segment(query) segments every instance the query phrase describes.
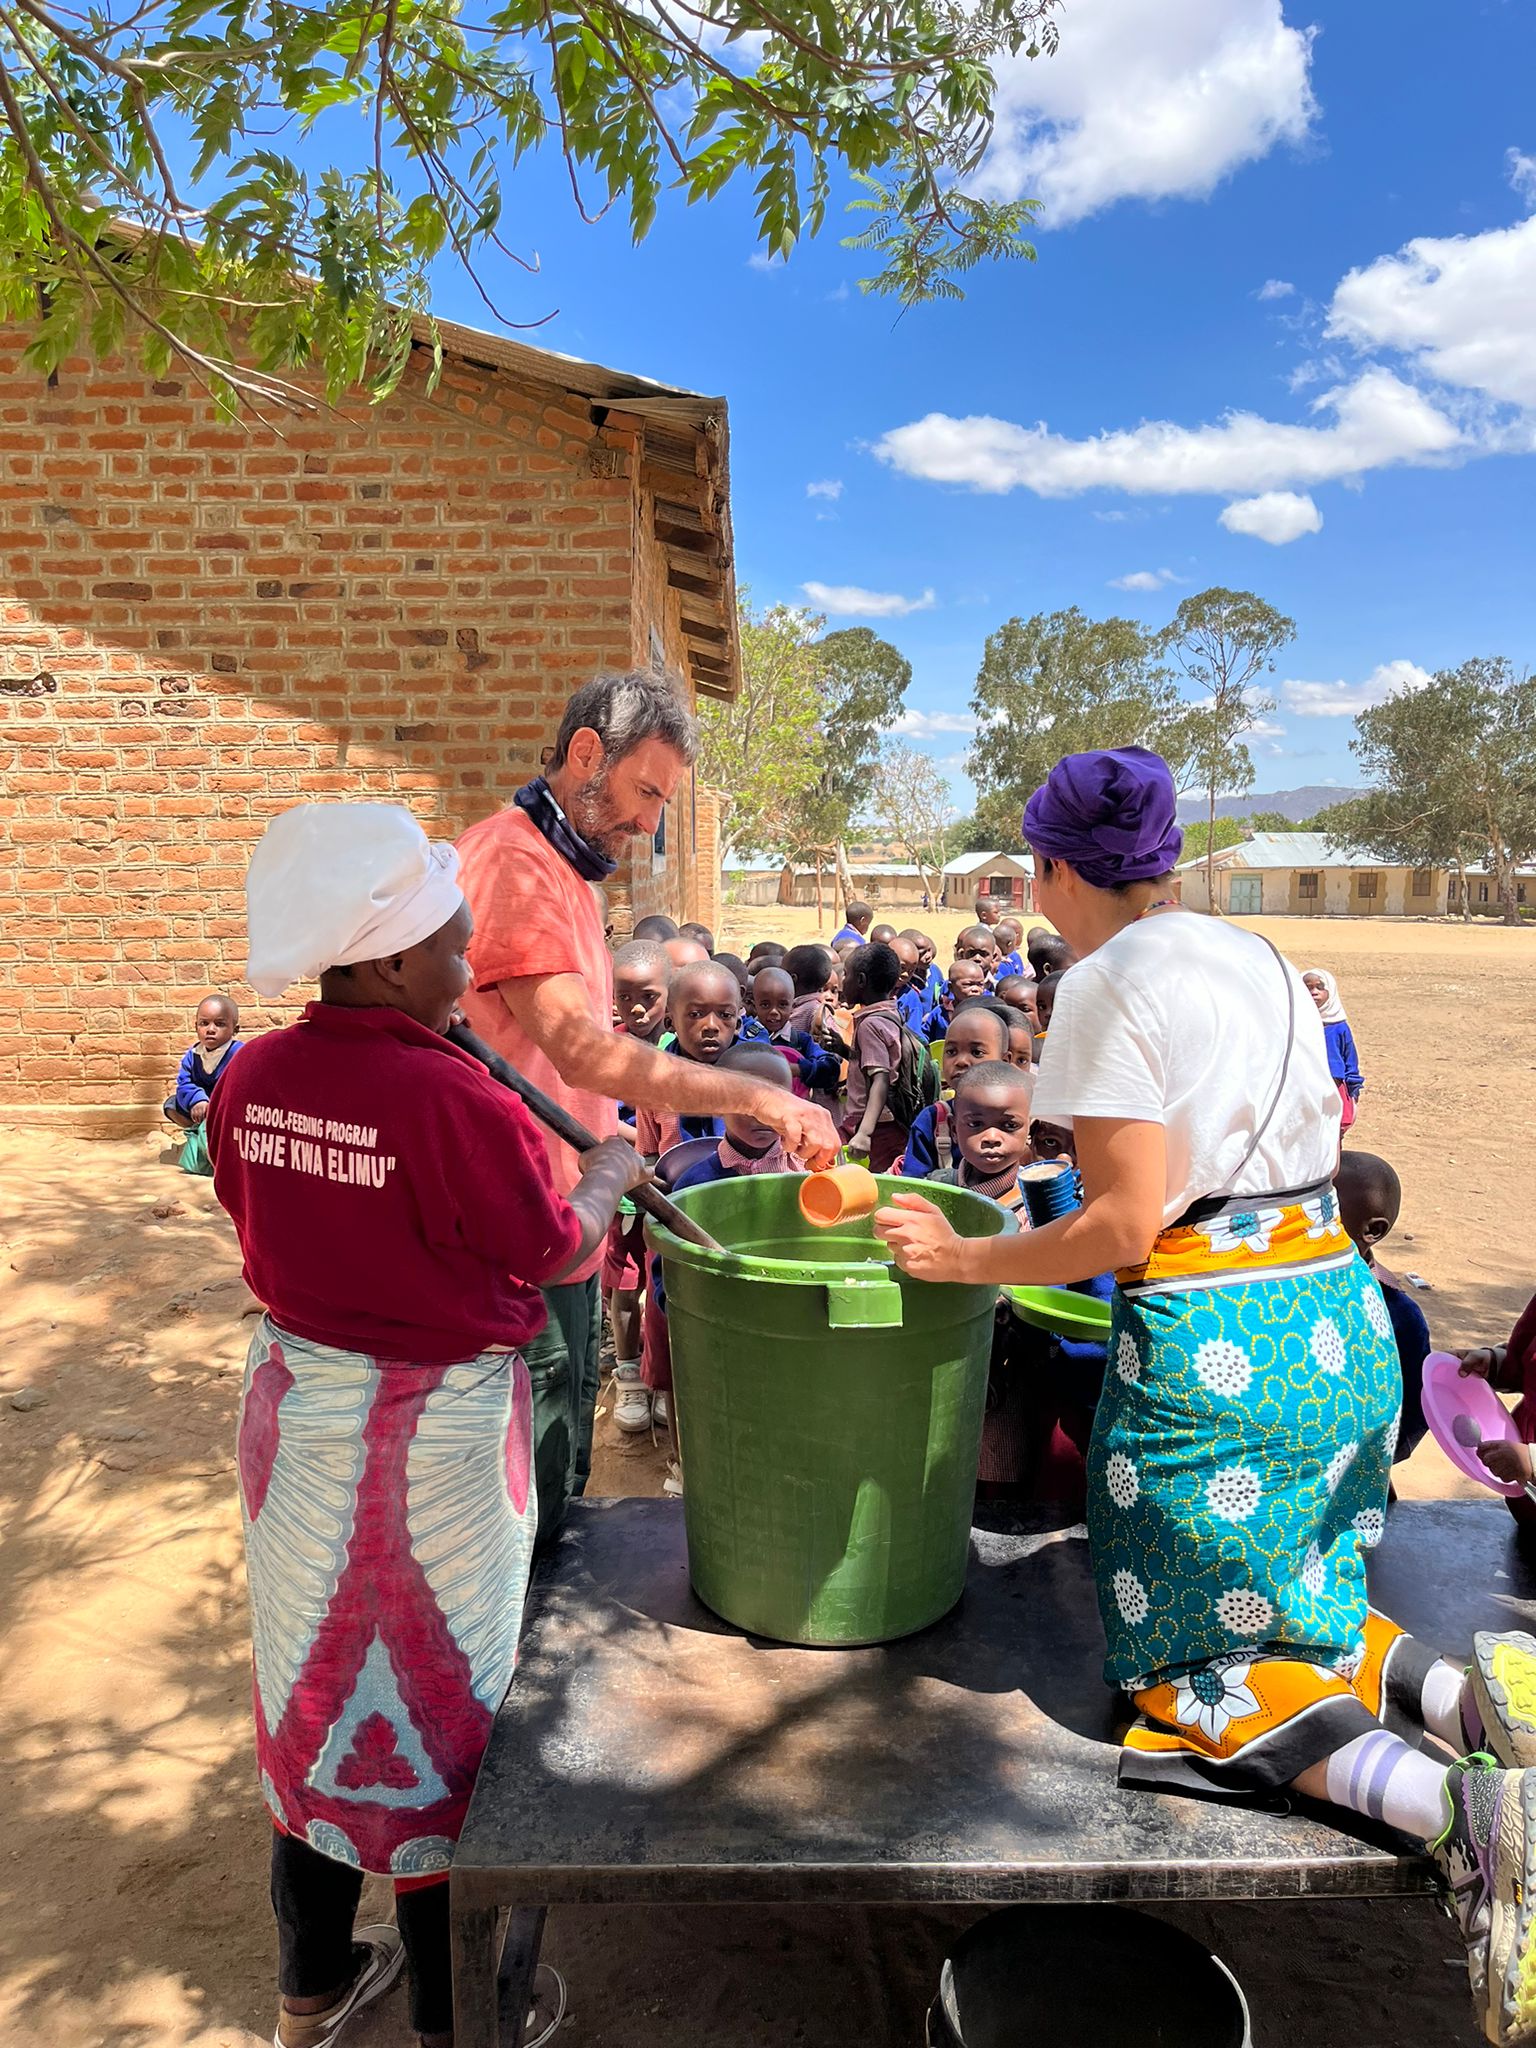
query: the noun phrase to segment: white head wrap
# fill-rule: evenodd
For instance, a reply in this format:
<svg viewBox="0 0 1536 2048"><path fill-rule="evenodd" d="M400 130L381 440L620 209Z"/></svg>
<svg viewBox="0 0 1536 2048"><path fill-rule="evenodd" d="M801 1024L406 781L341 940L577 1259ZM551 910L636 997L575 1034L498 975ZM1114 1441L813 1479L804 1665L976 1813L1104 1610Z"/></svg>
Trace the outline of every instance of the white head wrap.
<svg viewBox="0 0 1536 2048"><path fill-rule="evenodd" d="M431 843L411 812L392 804L338 803L299 804L279 814L269 824L251 858L246 882L249 949L247 979L263 996L278 997L294 982L315 980L329 968L397 955L435 933L455 915L464 899L457 881L458 855L452 845Z"/></svg>
<svg viewBox="0 0 1536 2048"><path fill-rule="evenodd" d="M1304 970L1304 979L1309 977L1323 982L1326 999L1318 1010L1323 1023L1346 1021L1346 1015L1338 990L1336 978L1330 971L1315 967Z"/></svg>

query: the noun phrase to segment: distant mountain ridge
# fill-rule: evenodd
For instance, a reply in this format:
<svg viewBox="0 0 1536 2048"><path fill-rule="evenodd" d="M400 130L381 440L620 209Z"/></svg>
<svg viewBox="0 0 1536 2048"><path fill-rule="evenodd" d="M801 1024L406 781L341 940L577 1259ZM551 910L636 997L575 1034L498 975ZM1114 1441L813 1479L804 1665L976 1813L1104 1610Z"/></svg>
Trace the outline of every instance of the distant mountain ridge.
<svg viewBox="0 0 1536 2048"><path fill-rule="evenodd" d="M1216 808L1217 818L1244 818L1256 812L1280 813L1295 823L1308 819L1324 808L1363 793L1361 788L1322 785L1277 792L1218 797ZM1178 820L1182 825L1203 820L1209 816L1208 799L1191 795L1178 801Z"/></svg>

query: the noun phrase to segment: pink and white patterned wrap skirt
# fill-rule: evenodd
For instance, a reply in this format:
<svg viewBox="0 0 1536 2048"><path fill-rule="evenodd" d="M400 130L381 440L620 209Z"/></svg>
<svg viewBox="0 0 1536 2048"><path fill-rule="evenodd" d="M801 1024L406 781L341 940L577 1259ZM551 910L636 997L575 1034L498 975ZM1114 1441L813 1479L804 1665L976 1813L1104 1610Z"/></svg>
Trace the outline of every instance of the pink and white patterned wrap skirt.
<svg viewBox="0 0 1536 2048"><path fill-rule="evenodd" d="M446 1366L388 1362L298 1339L262 1317L250 1347L238 1426L237 1457L252 1621L256 1747L264 1797L278 1826L335 1860L400 1879L447 1871L494 1718L513 1675L537 1520L530 1381L521 1356L500 1350Z"/></svg>

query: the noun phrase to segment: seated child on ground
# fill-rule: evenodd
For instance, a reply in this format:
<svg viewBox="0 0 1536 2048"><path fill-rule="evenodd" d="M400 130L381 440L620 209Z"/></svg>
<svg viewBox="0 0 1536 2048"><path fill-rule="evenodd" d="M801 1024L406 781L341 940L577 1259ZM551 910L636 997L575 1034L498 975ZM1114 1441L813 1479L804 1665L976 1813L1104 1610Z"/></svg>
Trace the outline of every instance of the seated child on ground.
<svg viewBox="0 0 1536 2048"><path fill-rule="evenodd" d="M914 1121L899 1169L904 1178L923 1179L957 1164L952 1110L953 1098L963 1076L978 1064L1006 1059L1010 1025L1010 1014L993 998L980 997L958 1006L942 1045L941 1100L923 1109Z"/></svg>
<svg viewBox="0 0 1536 2048"><path fill-rule="evenodd" d="M777 1135L751 1117L726 1116L717 1149L679 1175L670 1192L751 1174L792 1171ZM645 1297L642 1371L651 1406L650 1420L660 1427L670 1427L671 1357L660 1256L650 1255L650 1285ZM759 1043L741 1043L727 1048L715 1062L722 1070L744 1073L777 1086L789 1086L789 1069L780 1054ZM680 1480L668 1480L668 1492L680 1492Z"/></svg>
<svg viewBox="0 0 1536 2048"><path fill-rule="evenodd" d="M797 993L791 975L780 967L761 967L752 984L757 1023L766 1034L766 1043L786 1060L796 1093L803 1097L837 1091L842 1064L837 1054L819 1044L810 1032L791 1023Z"/></svg>
<svg viewBox="0 0 1536 2048"><path fill-rule="evenodd" d="M931 1044L944 1039L950 1020L960 1005L986 996L988 992L985 971L976 961L957 959L952 963L935 1008L927 1017L925 1034Z"/></svg>
<svg viewBox="0 0 1536 2048"><path fill-rule="evenodd" d="M644 1287L643 1219L626 1201L608 1232L600 1274L600 1287L607 1306L615 1355L614 1421L620 1430L634 1434L650 1424L650 1397L641 1380L641 1319ZM615 1030L655 1046L664 1033L672 966L662 941L635 940L617 950L613 961ZM619 1106L620 1134L636 1136L636 1114L627 1104Z"/></svg>
<svg viewBox="0 0 1536 2048"><path fill-rule="evenodd" d="M1375 1154L1347 1149L1342 1154L1334 1180L1342 1225L1381 1287L1396 1342L1402 1378L1403 1400L1394 1463L1406 1459L1428 1431L1421 1400L1422 1367L1432 1347L1426 1318L1416 1301L1376 1265L1374 1251L1396 1225L1402 1201L1399 1177L1389 1163Z"/></svg>
<svg viewBox="0 0 1536 2048"><path fill-rule="evenodd" d="M922 1057L921 1044L906 1031L895 1000L903 969L896 953L887 945L870 943L851 956L845 971L845 995L854 1009L853 1042L847 1077L847 1112L840 1129L850 1158L878 1173L891 1171L907 1146L911 1118L922 1105L902 1101L903 1081L914 1082L908 1049Z"/></svg>
<svg viewBox="0 0 1536 2048"><path fill-rule="evenodd" d="M242 1042L235 1037L239 1024L239 1008L229 996L215 993L200 1002L195 1017L196 1041L181 1058L174 1094L163 1103L163 1112L168 1121L183 1129L192 1129L206 1120L214 1090Z"/></svg>
<svg viewBox="0 0 1536 2048"><path fill-rule="evenodd" d="M198 1041L182 1056L174 1094L162 1104L165 1118L188 1133L182 1144L178 1162L186 1173L211 1176L212 1168L203 1127L217 1086L243 1043L235 1036L239 1023L239 1009L230 997L214 993L201 1002L194 1018Z"/></svg>

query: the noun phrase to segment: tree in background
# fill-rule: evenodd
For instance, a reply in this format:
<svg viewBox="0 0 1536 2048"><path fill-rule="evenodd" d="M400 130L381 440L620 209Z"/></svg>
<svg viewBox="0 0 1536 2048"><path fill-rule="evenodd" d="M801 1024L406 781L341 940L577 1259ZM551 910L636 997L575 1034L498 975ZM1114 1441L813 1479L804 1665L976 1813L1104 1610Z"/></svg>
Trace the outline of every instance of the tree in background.
<svg viewBox="0 0 1536 2048"><path fill-rule="evenodd" d="M1209 802L1206 878L1210 913L1218 915L1214 879L1216 804L1220 793L1251 788L1254 768L1243 736L1276 706L1253 686L1257 676L1274 671L1275 657L1295 636L1295 622L1253 594L1214 587L1182 600L1171 623L1155 639L1156 652L1169 656L1204 698L1185 709L1185 731L1191 758Z"/></svg>
<svg viewBox="0 0 1536 2048"><path fill-rule="evenodd" d="M923 886L935 903L940 893L942 872L946 857L946 834L952 814L951 787L931 757L899 741L888 741L881 746L869 803L871 812L886 834L904 848L909 858L919 869Z"/></svg>
<svg viewBox="0 0 1536 2048"><path fill-rule="evenodd" d="M1250 833L1265 832L1309 832L1323 829L1318 823L1316 817L1294 821L1281 811L1257 811L1247 815L1242 821Z"/></svg>
<svg viewBox="0 0 1536 2048"><path fill-rule="evenodd" d="M1023 805L1063 754L1094 748L1141 745L1166 754L1179 787L1187 786L1188 744L1187 707L1181 704L1171 674L1157 662L1155 639L1129 618L1090 619L1075 607L1067 611L1008 621L988 638L971 702L979 727L966 764L978 792L976 819L982 850L1018 847Z"/></svg>
<svg viewBox="0 0 1536 2048"><path fill-rule="evenodd" d="M1037 203L969 198L962 188L992 135L995 58L1054 49L1053 0L930 0L922 7L836 8L815 0L634 6L627 0L493 0L472 13L417 1L141 0L84 8L61 0L20 0L0 11L0 302L9 318L40 318L29 355L42 375L84 349L106 357L132 338L156 375L177 358L223 404L307 405L290 374L318 367L333 400L355 385L377 398L397 383L412 350L411 314L428 312L428 268L442 251L459 259L498 325L520 325L494 300L480 266L495 252L530 272L538 265L513 247L537 233L511 175L525 153L547 143L562 153L576 211L590 221L620 203L638 241L651 227L665 182L694 203L748 178L760 244L779 258L822 225L834 170L849 171L863 188L861 246L878 261L864 287L910 303L959 293L953 277L984 258L1034 255L1022 236ZM307 136L306 162L284 153L284 140Z"/></svg>
<svg viewBox="0 0 1536 2048"><path fill-rule="evenodd" d="M1495 879L1505 923L1520 923L1516 869L1536 855L1536 680L1517 675L1506 658L1476 658L1437 673L1424 688L1402 691L1358 715L1351 746L1373 786L1362 795L1321 812L1315 827L1394 865L1448 867L1459 877L1463 916L1469 915L1467 870L1484 863Z"/></svg>
<svg viewBox="0 0 1536 2048"><path fill-rule="evenodd" d="M867 810L881 748L881 735L899 717L912 673L911 665L892 644L864 626L827 634L815 643L819 664L821 768L818 780L797 805L791 823L795 837L782 849L788 858L815 864L819 905L821 869L829 852L847 841L854 816Z"/></svg>
<svg viewBox="0 0 1536 2048"><path fill-rule="evenodd" d="M1243 843L1251 836L1250 821L1227 818L1216 818L1213 828L1209 821L1195 821L1183 828L1183 860L1191 860Z"/></svg>
<svg viewBox="0 0 1536 2048"><path fill-rule="evenodd" d="M701 739L698 773L723 795L722 840L744 855L781 853L798 840L798 809L817 786L823 767L820 628L826 623L820 616L780 604L755 614L745 588L738 594L742 679L737 697L728 701L710 699L699 704Z"/></svg>

